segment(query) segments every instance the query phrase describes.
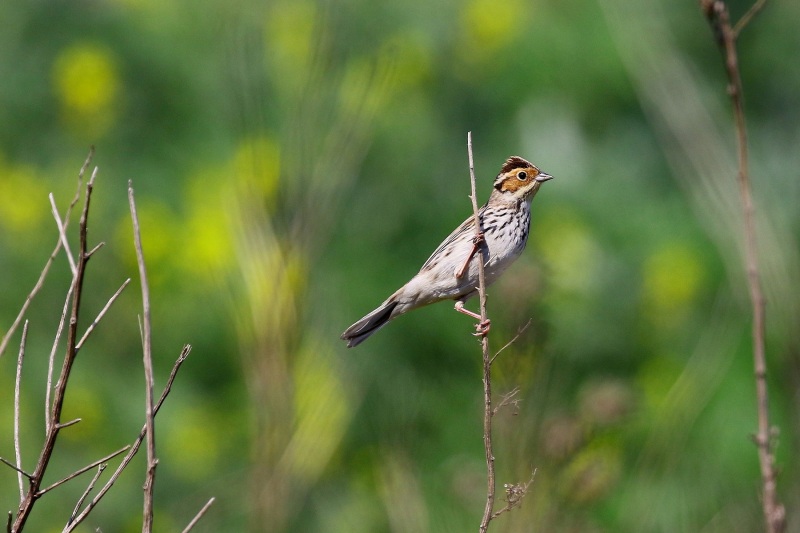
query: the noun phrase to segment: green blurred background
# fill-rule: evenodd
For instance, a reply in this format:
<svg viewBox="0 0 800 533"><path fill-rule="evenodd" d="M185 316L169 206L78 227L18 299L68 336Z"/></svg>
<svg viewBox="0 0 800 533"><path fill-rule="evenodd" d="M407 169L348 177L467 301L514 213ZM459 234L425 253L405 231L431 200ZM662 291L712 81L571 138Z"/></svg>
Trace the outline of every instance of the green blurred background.
<svg viewBox="0 0 800 533"><path fill-rule="evenodd" d="M136 189L152 295L156 386L159 391L184 342L195 347L157 421L156 531L179 531L211 495L218 499L196 531L464 532L477 530L485 499L479 351L468 320L443 303L403 317L355 350L347 350L337 336L413 275L438 242L470 213L466 131L473 131L480 201L505 158L521 154L555 176L535 199L528 251L489 292L493 349L501 347L530 319L532 325L496 360L494 385L497 396L519 386L521 403L494 418L499 487L537 477L521 507L491 523L493 531L626 532L749 532L761 530L758 459L750 437L756 427L748 299L743 272L733 133L719 52L696 2L495 0L378 2L125 0L3 3L0 16L0 332L9 328L57 239L47 193L65 210L89 145L96 145L98 171L88 236L107 245L89 263L83 318L84 328L127 276L135 278L78 356L63 416L84 421L63 431L47 478L50 482L132 441L143 422L143 383L137 315L142 307L126 195L128 179ZM799 2L771 2L740 38L768 325L769 381L782 497L789 510L789 531L800 531L800 504L798 309L800 210ZM63 253L32 307L22 398L24 467L32 470L42 442L46 361L70 276ZM144 463L139 456L83 526L83 531L140 531ZM31 531L59 531L89 479L85 476L41 499L27 527ZM0 361L0 457L13 458L12 408L18 332ZM1 467L0 498L3 512L17 508L16 474ZM750 4L731 2L734 18Z"/></svg>

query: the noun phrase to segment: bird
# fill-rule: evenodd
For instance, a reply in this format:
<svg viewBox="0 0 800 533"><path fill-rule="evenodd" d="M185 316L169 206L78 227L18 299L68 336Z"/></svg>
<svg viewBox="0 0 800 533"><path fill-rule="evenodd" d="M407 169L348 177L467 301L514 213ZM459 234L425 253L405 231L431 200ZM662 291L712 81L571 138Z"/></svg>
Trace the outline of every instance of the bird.
<svg viewBox="0 0 800 533"><path fill-rule="evenodd" d="M522 253L528 240L530 224L531 202L543 183L553 178L522 157L512 155L504 163L494 181L490 198L478 211L481 227L480 236L476 238L474 213L457 227L436 249L413 278L395 292L374 310L353 324L342 333L341 338L347 342L347 347L355 347L389 323L393 319L412 310L444 300L455 300L455 310L479 320L481 316L464 308L464 303L478 292L478 263L472 260L480 248L484 259L485 281L487 286L496 280ZM477 335L484 335L488 332L489 322L476 324Z"/></svg>

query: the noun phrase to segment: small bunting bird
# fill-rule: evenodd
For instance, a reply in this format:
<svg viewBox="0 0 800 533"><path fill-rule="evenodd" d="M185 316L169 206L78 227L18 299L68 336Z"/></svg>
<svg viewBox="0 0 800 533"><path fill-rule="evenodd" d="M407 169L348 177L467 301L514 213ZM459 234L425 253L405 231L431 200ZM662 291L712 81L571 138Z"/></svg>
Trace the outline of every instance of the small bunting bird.
<svg viewBox="0 0 800 533"><path fill-rule="evenodd" d="M341 336L349 348L358 345L398 316L418 308L444 300L455 300L455 310L480 320L481 316L464 308L464 302L477 293L479 276L476 255L485 257L485 279L487 286L497 279L520 255L524 249L529 235L531 202L543 183L553 178L520 156L512 156L505 162L495 180L489 200L479 211L482 236L476 240L474 215L470 216L443 241L412 279L388 298L377 308L349 327ZM488 322L476 325L478 335L488 333Z"/></svg>

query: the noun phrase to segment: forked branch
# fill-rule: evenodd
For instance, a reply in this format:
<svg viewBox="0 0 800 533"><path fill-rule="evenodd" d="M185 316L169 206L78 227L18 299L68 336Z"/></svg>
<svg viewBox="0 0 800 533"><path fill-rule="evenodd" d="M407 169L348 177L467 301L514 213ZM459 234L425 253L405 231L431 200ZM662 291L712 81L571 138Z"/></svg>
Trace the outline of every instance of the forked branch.
<svg viewBox="0 0 800 533"><path fill-rule="evenodd" d="M18 513L11 529L15 533L21 532L40 494L41 483L54 451L59 432L65 426L60 422L66 390L74 361L77 354L77 336L82 290L88 258L87 249L87 230L90 200L97 171L96 167L85 189L84 203L79 224L79 249L75 273L71 286L72 298L65 354L60 375L56 384L52 405L49 412L45 441L35 468L31 475L28 489L18 508ZM43 280L50 263L49 262L39 280ZM61 246L61 238L56 248L55 254ZM30 296L26 303L30 302Z"/></svg>

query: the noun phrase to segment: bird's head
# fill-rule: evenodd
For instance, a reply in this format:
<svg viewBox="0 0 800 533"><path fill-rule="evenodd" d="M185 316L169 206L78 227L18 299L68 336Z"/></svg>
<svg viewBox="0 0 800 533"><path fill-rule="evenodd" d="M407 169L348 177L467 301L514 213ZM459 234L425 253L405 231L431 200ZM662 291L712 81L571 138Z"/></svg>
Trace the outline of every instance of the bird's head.
<svg viewBox="0 0 800 533"><path fill-rule="evenodd" d="M511 200L529 200L534 196L544 182L550 180L552 176L544 172L528 161L518 156L511 156L502 167L494 182L493 196L499 196L504 199Z"/></svg>

